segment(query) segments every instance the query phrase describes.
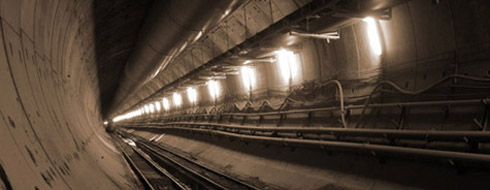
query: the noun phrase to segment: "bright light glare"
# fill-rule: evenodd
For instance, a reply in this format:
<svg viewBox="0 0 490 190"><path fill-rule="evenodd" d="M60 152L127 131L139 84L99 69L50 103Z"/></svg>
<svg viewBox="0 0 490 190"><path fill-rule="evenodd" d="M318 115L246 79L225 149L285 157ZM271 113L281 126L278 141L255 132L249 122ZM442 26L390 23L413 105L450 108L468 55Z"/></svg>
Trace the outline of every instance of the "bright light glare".
<svg viewBox="0 0 490 190"><path fill-rule="evenodd" d="M154 102L155 108L157 112L160 112L161 108L161 103L159 101L155 101L157 102Z"/></svg>
<svg viewBox="0 0 490 190"><path fill-rule="evenodd" d="M178 107L179 106L182 104L182 99L181 95L176 92L173 94L173 101L174 105Z"/></svg>
<svg viewBox="0 0 490 190"><path fill-rule="evenodd" d="M367 30L370 47L374 54L378 56L382 54L382 50L380 40L378 31L376 23L376 20L371 17L367 17L362 20L366 23L367 23Z"/></svg>
<svg viewBox="0 0 490 190"><path fill-rule="evenodd" d="M150 112L151 113L152 113L156 110L155 109L153 104L149 104Z"/></svg>
<svg viewBox="0 0 490 190"><path fill-rule="evenodd" d="M202 36L203 32L201 30L195 38L194 41L196 41Z"/></svg>
<svg viewBox="0 0 490 190"><path fill-rule="evenodd" d="M188 98L191 103L195 103L197 100L197 93L195 89L191 87L187 88L187 94Z"/></svg>
<svg viewBox="0 0 490 190"><path fill-rule="evenodd" d="M108 124L108 121L104 121L103 124L106 125Z"/></svg>
<svg viewBox="0 0 490 190"><path fill-rule="evenodd" d="M219 97L220 93L220 89L219 82L214 80L209 80L207 86L208 84L208 88L210 95L214 98L212 99L217 99L215 98Z"/></svg>
<svg viewBox="0 0 490 190"><path fill-rule="evenodd" d="M146 114L150 113L150 110L148 105L145 105L144 108Z"/></svg>
<svg viewBox="0 0 490 190"><path fill-rule="evenodd" d="M299 66L297 58L297 56L291 51L286 50L282 49L283 50L276 51L276 59L282 76L285 81L296 78L297 74L298 74Z"/></svg>
<svg viewBox="0 0 490 190"><path fill-rule="evenodd" d="M163 108L167 111L170 109L170 105L168 99L167 98L163 98L162 100L163 104Z"/></svg>
<svg viewBox="0 0 490 190"><path fill-rule="evenodd" d="M136 145L134 141L130 139L123 139L123 143L124 142L131 146L136 147Z"/></svg>
<svg viewBox="0 0 490 190"><path fill-rule="evenodd" d="M113 122L118 122L124 120L131 119L135 117L140 116L143 112L143 108L140 109L131 111L132 112L128 112L124 114L117 116L112 119ZM107 125L108 123L108 121L104 121L104 125Z"/></svg>
<svg viewBox="0 0 490 190"><path fill-rule="evenodd" d="M240 72L243 84L247 89L248 90L250 90L254 88L256 82L256 78L255 71L252 67L250 67L245 66L240 68Z"/></svg>

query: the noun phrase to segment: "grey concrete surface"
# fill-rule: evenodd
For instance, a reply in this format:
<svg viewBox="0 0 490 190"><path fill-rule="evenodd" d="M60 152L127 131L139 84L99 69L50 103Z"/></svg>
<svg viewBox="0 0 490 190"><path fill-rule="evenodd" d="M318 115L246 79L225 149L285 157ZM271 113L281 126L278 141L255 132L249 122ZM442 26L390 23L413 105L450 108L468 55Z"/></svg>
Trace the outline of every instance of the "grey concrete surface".
<svg viewBox="0 0 490 190"><path fill-rule="evenodd" d="M148 39L135 37L152 2L146 1L139 7L129 2L100 4L98 11L92 0L0 0L0 189L136 189L134 177L102 126L104 110L109 110L113 97L118 97L109 116L117 115L179 78L254 36L310 1L306 0L278 1L251 1L211 28L201 37L194 31L184 39L173 37L183 49L169 46L175 54L154 80L146 81L146 77L126 78L133 84L148 83L132 95L114 94L128 58L140 49L133 43ZM260 44L268 47L252 52L249 56L257 55L268 49L272 51L287 45L290 40L301 63L298 74L292 81L292 86L280 78L279 68L273 64L259 64L255 66L257 81L251 93L238 76L230 76L221 82L221 95L216 101L209 95L207 86L197 87L200 108L218 110L230 103L251 101L255 103L274 99L283 100L292 89L336 79L343 83L348 104L359 104L379 81L388 80L407 90L420 90L446 76L456 74L490 78L490 2L485 0L444 0L440 1L413 0L394 7L391 19L376 21L383 51L381 56L373 55L369 43L366 24L359 19L332 19L325 13L327 19L319 19L311 26L315 31L330 30L339 31L341 38L334 41L306 38L296 39L284 33ZM453 168L440 170L431 164L396 161L385 164L359 156L325 156L323 152L300 150L295 152L279 147L264 147L260 145L244 145L182 133L163 137L162 143L234 173L262 180L285 189L466 189L487 189L488 173L466 173L460 176ZM452 107L439 107L431 109L413 109L404 129L480 130L473 120L482 117L483 106L477 109L460 109ZM382 94L381 99L395 102L404 101L465 98L487 98L490 93L485 87L475 90L453 80L444 90L433 96L411 98ZM360 127L367 128L394 128L392 120L398 118L400 109L387 109L378 112ZM393 1L341 1L375 9ZM184 113L197 110L183 93L184 105L174 113ZM338 126L334 113L325 115L335 122L324 125ZM353 113L348 127L354 127L358 113ZM455 97L446 95L452 93L476 93ZM320 95L335 95L333 90L323 90ZM137 64L127 68L146 70ZM148 138L155 135L141 132L141 136ZM104 25L100 31L96 29L98 23ZM293 27L308 28L305 24ZM152 117L163 117L163 113ZM154 62L160 62L156 55Z"/></svg>
<svg viewBox="0 0 490 190"><path fill-rule="evenodd" d="M95 58L94 18L92 1L34 1L0 0L1 26L0 39L0 163L5 175L0 186L1 190L7 183L14 189L135 189L133 178L121 156L105 133L100 112L99 90Z"/></svg>
<svg viewBox="0 0 490 190"><path fill-rule="evenodd" d="M450 167L440 167L430 163L421 163L395 159L387 159L383 161L371 155L359 155L325 151L320 151L313 149L293 148L274 145L267 145L260 143L245 143L239 140L233 140L226 138L212 137L208 135L167 131L160 133L141 131L134 131L133 134L149 139L162 135L156 142L177 151L188 157L222 170L227 173L237 175L242 179L268 184L271 189L298 189L353 190L371 189L376 190L411 189L486 189L490 188L488 173L476 170L468 170L463 174Z"/></svg>

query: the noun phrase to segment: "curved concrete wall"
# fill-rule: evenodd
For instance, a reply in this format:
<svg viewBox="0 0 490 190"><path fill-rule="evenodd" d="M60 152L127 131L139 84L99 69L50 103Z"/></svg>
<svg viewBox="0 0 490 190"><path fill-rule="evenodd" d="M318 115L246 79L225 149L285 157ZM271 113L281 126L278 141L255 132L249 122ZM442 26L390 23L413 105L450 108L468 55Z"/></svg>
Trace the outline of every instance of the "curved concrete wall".
<svg viewBox="0 0 490 190"><path fill-rule="evenodd" d="M380 20L376 22L383 49L383 56L377 56L372 53L366 28L366 23L361 21L341 28L339 40L328 43L324 40L312 39L304 40L297 53L301 61L298 77L293 81L295 85L306 84L312 82L319 83L333 79L339 79L344 86L344 94L347 98L347 104L363 104L366 97L377 83L383 80L392 81L404 89L411 91L423 89L448 75L456 74L482 77L490 77L490 59L489 13L490 3L484 0L462 1L455 0L441 1L438 5L435 1L415 0L393 8L391 20ZM160 131L153 133L135 130L134 134L150 139L165 132L158 142L181 151L193 158L213 165L230 173L238 174L289 189L488 189L488 171L476 171L471 169L461 173L446 166L420 161L408 161L401 159L391 159L375 161L369 156L350 154L345 155L336 151L305 150L298 148L293 152L284 147L272 147L252 142L244 143L237 139L231 143L230 139L187 132ZM407 108L407 116L402 127L392 121L398 121L402 112L400 108L381 108L372 112L360 127L369 128L411 129L430 130L458 130L477 131L481 130L474 121L484 117L484 105L463 105L461 106L442 106ZM487 98L490 92L484 85L466 88L461 80L454 80L441 86L445 90L429 92L432 96L420 96L410 97L394 93L383 93L381 101L399 102L462 99L475 98ZM280 80L277 65L266 63L256 65L257 84L252 91L252 101L258 101L276 96L283 98L287 93L287 82ZM249 99L247 89L242 84L240 76L230 76L225 80L221 80L222 95L218 100L218 104L224 104L236 101L245 101ZM207 86L200 86L198 92L201 107L211 106L215 103L209 95ZM330 123L322 121L321 126L341 126L338 117L318 115L324 119L335 120ZM359 119L359 111L353 110L348 119L348 127L354 127ZM182 88L185 105L181 106L180 111L192 108ZM334 88L318 92L318 94L332 97ZM161 113L154 114L153 118L167 116ZM280 126L299 124L283 122ZM465 94L465 96L448 96L448 94ZM179 109L171 110L178 113Z"/></svg>
<svg viewBox="0 0 490 190"><path fill-rule="evenodd" d="M170 60L164 60L168 65L162 68L161 72L136 92L131 94L127 97L122 97L125 93L116 94L110 117L113 117L155 93L161 88L197 68L207 62L217 57L268 27L311 1L312 0L273 0L271 1L248 1L242 6L237 9L224 18L215 26L209 28L209 32L204 32L203 35L192 43L188 43L183 49ZM135 89L121 87L120 91L122 92ZM136 63L135 68L140 67ZM130 76L127 80L133 80ZM161 33L165 31L156 30ZM193 36L197 35L196 31ZM125 70L132 69L129 67Z"/></svg>
<svg viewBox="0 0 490 190"><path fill-rule="evenodd" d="M0 0L1 23L0 52L0 166L1 171L0 189L132 189L132 178L121 156L116 151L105 132L99 112L98 89L94 47L94 20L92 10L92 0L75 1L57 0L48 1L24 0Z"/></svg>
<svg viewBox="0 0 490 190"><path fill-rule="evenodd" d="M365 84L373 84L382 80L391 80L407 90L419 90L448 75L455 74L461 74L482 77L490 77L490 66L488 62L490 56L488 47L490 40L489 34L490 16L486 12L490 7L488 1L443 1L439 4L434 4L430 1L418 0L409 2L393 8L391 20L376 20L383 49L383 55L379 56L373 54L370 47L367 31L367 23L360 21L354 24L342 27L339 31L341 38L329 43L325 40L311 39L305 40L300 46L300 50L296 52L300 63L297 75L293 80L293 86L313 81L317 82L337 79L345 84L344 93L348 96L354 96L365 95L368 91L363 89L370 86ZM288 83L281 78L278 66L274 64L256 64L257 82L253 90L256 98L267 98L277 90L284 90L288 88ZM248 95L248 89L244 90L240 76L230 76L223 85L225 96Z"/></svg>
<svg viewBox="0 0 490 190"><path fill-rule="evenodd" d="M454 1L442 1L438 4L423 0L417 0L404 3L392 9L392 18L388 20L377 20L376 22L383 52L382 56L374 55L370 46L366 23L360 20L352 24L340 27L339 31L341 38L329 43L325 40L303 38L295 51L299 61L298 73L293 80L293 89L300 88L304 85L318 84L334 79L340 80L343 85L347 104L361 104L377 83L384 80L389 80L409 91L416 91L427 87L446 76L456 74L483 77L490 77L489 34L488 24L489 16L486 12L490 6L487 1L479 0L466 2ZM224 104L235 101L260 101L266 99L283 99L289 92L288 81L282 78L278 64L259 63L254 66L256 82L253 86L251 99L248 87L244 86L240 75L229 75L226 80L220 80L222 96L218 98L217 104ZM406 127L424 129L431 128L458 129L476 129L473 119L482 115L484 107L478 106L466 110L457 108L448 111L449 115L443 116L447 110L443 107L432 110L423 109L411 109L409 113L422 114L411 118ZM366 127L393 127L391 120L398 120L400 109L384 109L372 123L366 124ZM461 96L455 97L438 96L426 97L421 96L410 99L402 95L396 96L389 94L386 99L392 102L422 100L437 100L459 98L466 98ZM197 87L199 96L197 105L204 107L214 105L215 101L209 95L207 86ZM441 87L447 89L452 89L459 93L478 94L470 98L483 98L490 92L482 90L475 92L464 88L450 87L455 83ZM171 111L188 109L193 107L187 100L185 89L179 91L183 94L184 105ZM358 112L352 112L350 126L355 125ZM423 119L428 114L433 114L432 119ZM339 125L336 121L325 125ZM322 95L333 96L322 91ZM335 90L332 85L331 92ZM171 95L167 97L171 100ZM454 115L459 117L449 117Z"/></svg>

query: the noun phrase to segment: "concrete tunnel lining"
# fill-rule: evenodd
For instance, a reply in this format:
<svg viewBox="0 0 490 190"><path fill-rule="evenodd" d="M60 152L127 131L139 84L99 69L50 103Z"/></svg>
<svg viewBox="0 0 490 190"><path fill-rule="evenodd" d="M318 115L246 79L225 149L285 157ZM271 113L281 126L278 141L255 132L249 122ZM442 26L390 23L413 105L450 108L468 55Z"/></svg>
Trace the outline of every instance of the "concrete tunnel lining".
<svg viewBox="0 0 490 190"><path fill-rule="evenodd" d="M138 35L148 14L157 3L149 0L140 3L121 1L112 4L98 0L55 0L51 1L29 0L0 0L0 189L137 189L141 186L102 123L132 108L161 99L183 82L182 77L250 39L311 1L249 1L207 32L199 43L190 44L172 59L161 73L129 96L116 90L128 91L135 89L119 86L124 68L141 48ZM380 80L388 80L408 90L415 91L454 73L489 79L489 2L475 0L464 2L455 0L441 1L394 1L396 6L390 9L391 19L377 21L383 47L383 57L375 57L371 55L365 22L335 17L323 12L318 13L322 19L313 20L309 29L316 31L333 28L341 34L340 39L329 41L311 38L294 41L295 53L302 64L296 79L289 85L281 79L279 68L272 64L259 64L255 65L257 80L253 90L247 89L238 74L222 81L221 96L216 100L208 92L208 86L198 86L199 103L190 102L184 92L182 109L121 123L122 129L127 125L149 125L153 122L167 122L168 116L179 118L194 114L216 114L224 111L246 113L276 111L291 89L301 89L294 92L306 93L312 85L316 91L308 96L291 97L318 103L323 95L336 98L335 88L317 87L333 79L343 82L347 105L362 105L364 98ZM308 147L292 147L248 142L209 135L171 130L137 130L131 134L148 140L165 133L156 142L172 148L198 160L235 175L280 189L370 189L419 188L425 189L460 188L487 189L488 170L445 165L435 162L402 158L380 159L361 153L333 153ZM361 128L393 129L394 123L404 123L402 130L452 130L479 131L484 119L485 106L464 104L456 106L443 106L431 108L410 108L407 112L411 117L400 119L401 108L393 107L382 109L362 122ZM468 86L487 87L485 82L458 83L450 91L435 91L437 96L411 98L397 95L390 89L375 97L388 101L433 101L445 98L452 100L460 97L447 97L436 93L466 93L463 98L488 99L489 92L483 88L473 91ZM289 36L285 33L263 41L267 49L251 48L244 54L250 57L263 55L286 41ZM243 119L242 125L273 126L282 116L247 117L226 118L236 123ZM336 114L320 112L313 116L312 127L341 127ZM428 148L446 148L455 151L467 151L468 143L452 143L428 144ZM281 126L303 126L305 114L291 114ZM360 119L360 110L353 109L345 127L353 128ZM360 7L381 7L391 5L384 1L365 1ZM487 157L489 147L487 143L479 143L477 153ZM358 1L341 1L340 5L349 10ZM289 109L305 108L305 104L291 103ZM324 102L317 104L323 106L337 106L338 102ZM274 9L270 13L260 9L269 6ZM214 122L217 118L206 118L208 122ZM303 22L296 27L307 27ZM194 56L196 51L203 56Z"/></svg>
<svg viewBox="0 0 490 190"><path fill-rule="evenodd" d="M102 120L100 113L95 58L92 1L59 1L48 4L32 1L1 1L1 66L2 87L1 108L1 141L0 152L2 165L14 189L110 189L131 188L134 183L128 169L119 154L102 145L103 141L110 142L101 124ZM92 183L85 183L88 179Z"/></svg>

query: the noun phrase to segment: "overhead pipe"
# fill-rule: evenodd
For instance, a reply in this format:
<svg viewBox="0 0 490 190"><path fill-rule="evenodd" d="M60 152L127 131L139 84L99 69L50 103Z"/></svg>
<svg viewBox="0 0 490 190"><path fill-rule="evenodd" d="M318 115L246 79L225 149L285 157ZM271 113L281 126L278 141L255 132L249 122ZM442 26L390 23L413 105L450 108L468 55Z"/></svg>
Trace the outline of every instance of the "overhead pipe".
<svg viewBox="0 0 490 190"><path fill-rule="evenodd" d="M161 71L176 57L187 47L195 42L221 21L228 15L246 2L246 0L188 0L184 1L178 0L168 0L164 1L155 1L146 21L143 26L134 49L128 60L120 85L111 107L111 112L114 112L124 101L128 99L143 86L149 81L153 79Z"/></svg>
<svg viewBox="0 0 490 190"><path fill-rule="evenodd" d="M306 37L316 38L328 40L327 41L329 44L330 40L335 40L340 39L340 35L336 32L318 33L307 33L303 32L291 31L290 34L291 35L293 36Z"/></svg>

